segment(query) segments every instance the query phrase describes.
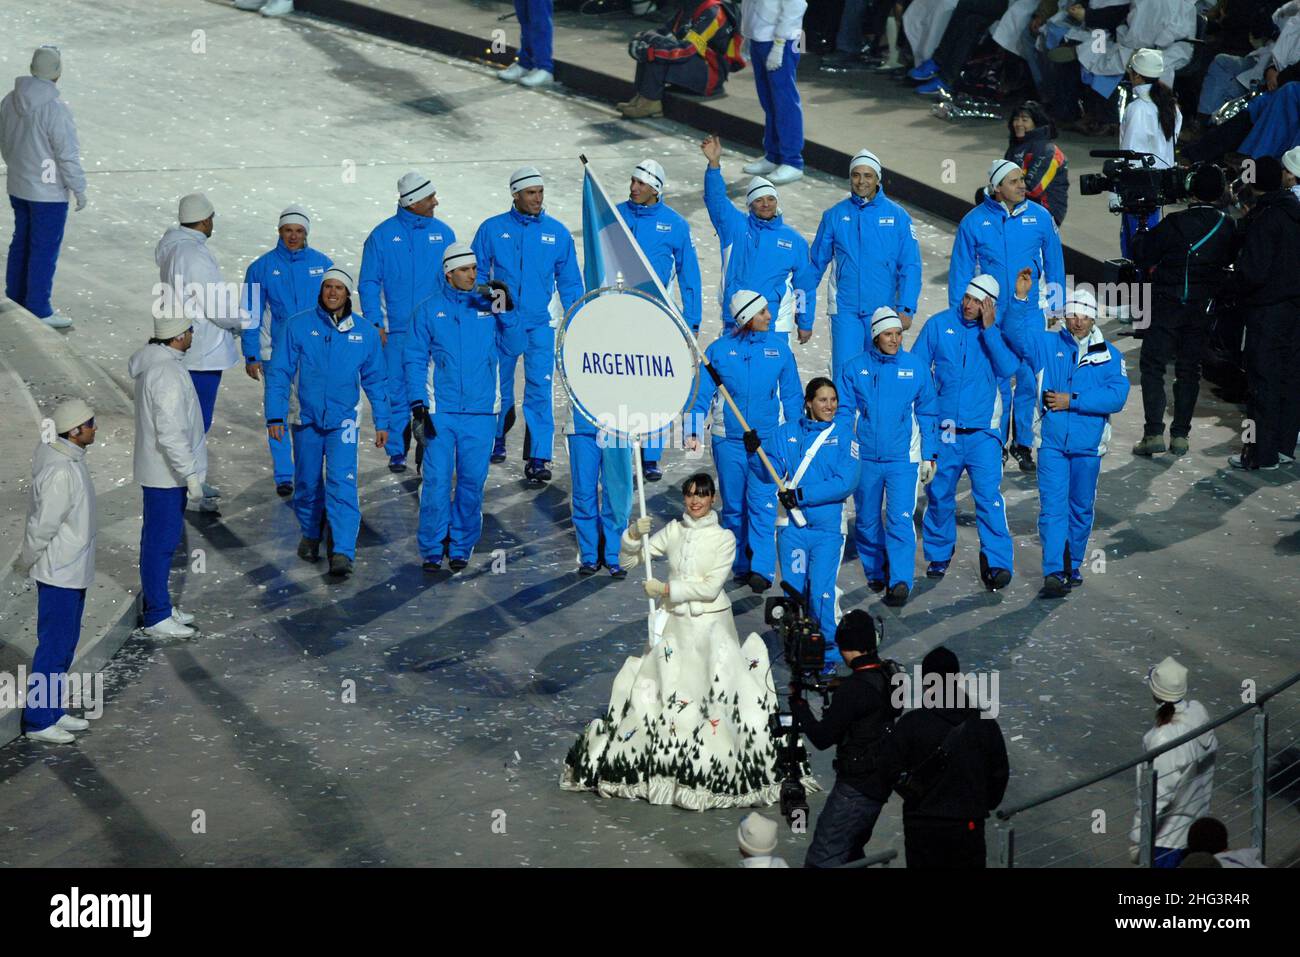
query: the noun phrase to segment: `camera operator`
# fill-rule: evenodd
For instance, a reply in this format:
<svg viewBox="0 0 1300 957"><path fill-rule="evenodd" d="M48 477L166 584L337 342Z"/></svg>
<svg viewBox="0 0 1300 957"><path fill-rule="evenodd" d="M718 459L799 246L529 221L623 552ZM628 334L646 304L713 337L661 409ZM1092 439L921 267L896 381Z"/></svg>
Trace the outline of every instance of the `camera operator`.
<svg viewBox="0 0 1300 957"><path fill-rule="evenodd" d="M820 720L814 717L809 703L792 688L791 708L800 729L819 751L836 745L836 782L819 816L804 866L818 868L835 867L864 857L864 849L891 790L877 767L876 750L898 714L891 701L890 681L878 654L874 622L866 612L854 609L843 617L837 629L838 648L851 673L831 686L833 690Z"/></svg>
<svg viewBox="0 0 1300 957"><path fill-rule="evenodd" d="M1144 437L1132 448L1135 455L1148 456L1165 451L1164 414L1166 409L1165 368L1172 359L1174 363L1174 407L1168 448L1176 457L1188 453L1191 421L1198 395L1202 361L1212 325L1209 306L1225 282L1236 251L1237 235L1235 223L1227 214L1212 205L1222 198L1226 188L1225 176L1218 167L1203 164L1188 177L1192 201L1186 209L1171 213L1150 231L1137 233L1133 240L1134 259L1141 275L1152 283L1152 324L1143 332L1140 359L1141 386L1145 417Z"/></svg>

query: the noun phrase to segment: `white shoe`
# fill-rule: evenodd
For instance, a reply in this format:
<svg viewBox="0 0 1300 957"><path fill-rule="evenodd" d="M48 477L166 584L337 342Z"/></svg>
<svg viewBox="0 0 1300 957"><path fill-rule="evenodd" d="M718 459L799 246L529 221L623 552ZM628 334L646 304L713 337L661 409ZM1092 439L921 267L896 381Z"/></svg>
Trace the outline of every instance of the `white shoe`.
<svg viewBox="0 0 1300 957"><path fill-rule="evenodd" d="M187 626L192 624L195 620L195 616L186 612L182 611L179 607L173 606L171 618L180 624Z"/></svg>
<svg viewBox="0 0 1300 957"><path fill-rule="evenodd" d="M146 636L157 638L192 638L196 633L195 629L180 623L172 618L166 618L152 626L144 628L143 631Z"/></svg>
<svg viewBox="0 0 1300 957"><path fill-rule="evenodd" d="M529 72L517 60L508 67L498 73L498 78L504 81L511 82L517 82Z"/></svg>
<svg viewBox="0 0 1300 957"><path fill-rule="evenodd" d="M784 185L798 180L802 178L804 174L802 169L785 164L780 164L766 176L773 185Z"/></svg>
<svg viewBox="0 0 1300 957"><path fill-rule="evenodd" d="M239 10L246 11L258 11L266 4L267 0L235 0L234 7Z"/></svg>
<svg viewBox="0 0 1300 957"><path fill-rule="evenodd" d="M1279 452L1278 456L1280 464L1287 465L1294 464L1296 460L1294 456Z"/></svg>
<svg viewBox="0 0 1300 957"><path fill-rule="evenodd" d="M25 736L32 740L46 743L59 744L65 744L72 743L76 740L72 734L54 724L38 731L27 731Z"/></svg>
<svg viewBox="0 0 1300 957"><path fill-rule="evenodd" d="M56 312L47 317L39 317L41 322L52 328L59 329L71 327L73 323L71 319Z"/></svg>
<svg viewBox="0 0 1300 957"><path fill-rule="evenodd" d="M552 73L548 71L540 69L534 69L525 76L519 81L522 86L533 88L554 84L554 78Z"/></svg>
<svg viewBox="0 0 1300 957"><path fill-rule="evenodd" d="M202 483L203 497L206 498L221 498L221 492L219 488L206 483Z"/></svg>
<svg viewBox="0 0 1300 957"><path fill-rule="evenodd" d="M265 17L283 17L293 13L294 7L293 0L270 0L261 9L261 15Z"/></svg>
<svg viewBox="0 0 1300 957"><path fill-rule="evenodd" d="M218 514L220 511L219 499L204 496L200 501L199 508L200 512Z"/></svg>
<svg viewBox="0 0 1300 957"><path fill-rule="evenodd" d="M754 175L765 175L777 169L779 165L769 161L764 158L760 159L747 164L743 167L743 171L747 174Z"/></svg>
<svg viewBox="0 0 1300 957"><path fill-rule="evenodd" d="M70 715L65 714L57 721L55 726L67 732L79 732L88 730L90 724L88 720Z"/></svg>

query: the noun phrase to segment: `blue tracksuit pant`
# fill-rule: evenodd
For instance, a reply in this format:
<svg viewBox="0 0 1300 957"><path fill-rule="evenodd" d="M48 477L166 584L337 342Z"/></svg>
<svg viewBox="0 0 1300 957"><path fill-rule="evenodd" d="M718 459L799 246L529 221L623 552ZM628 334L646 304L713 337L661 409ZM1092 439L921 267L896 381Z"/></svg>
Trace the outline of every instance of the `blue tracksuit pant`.
<svg viewBox="0 0 1300 957"><path fill-rule="evenodd" d="M1042 548L1043 575L1061 574L1066 577L1087 559L1087 545L1094 519L1094 508L1101 458L1096 455L1074 455L1047 448L1040 448L1038 478L1040 497L1039 531ZM1069 552L1069 565L1065 565L1067 547Z"/></svg>
<svg viewBox="0 0 1300 957"><path fill-rule="evenodd" d="M525 383L523 413L526 429L523 458L549 461L552 457L554 430L553 403L553 376L555 365L555 333L547 317L528 324L523 331ZM515 371L519 354L503 349L499 368L501 403L501 411L497 419L496 437L504 437L506 415L514 403L514 389Z"/></svg>
<svg viewBox="0 0 1300 957"><path fill-rule="evenodd" d="M361 522L357 486L359 424L347 428L321 429L313 425L293 426L293 454L295 465L295 486L293 504L303 538L322 539L323 520L328 517L334 552L355 559L355 544Z"/></svg>
<svg viewBox="0 0 1300 957"><path fill-rule="evenodd" d="M1007 521L1005 501L999 491L1002 478L1001 443L999 435L991 429L970 433L954 433L952 442L940 442L935 479L927 487L928 503L922 526L925 558L928 562L952 560L956 543L956 492L959 479L964 470L969 474L975 504L981 549L990 567L1013 570L1013 544Z"/></svg>
<svg viewBox="0 0 1300 957"><path fill-rule="evenodd" d="M712 447L722 504L719 516L719 524L733 532L737 544L732 573L739 575L755 572L773 582L776 564L775 523L778 505L775 485L761 482L750 473L747 453L740 438L715 438Z"/></svg>
<svg viewBox="0 0 1300 957"><path fill-rule="evenodd" d="M514 0L514 6L521 30L521 39L519 51L519 64L526 69L542 69L553 73L554 67L552 56L553 38L553 0Z"/></svg>
<svg viewBox="0 0 1300 957"><path fill-rule="evenodd" d="M618 566L621 536L629 521L632 503L631 450L617 447L601 448L596 435L574 434L568 436L572 490L572 517L582 563L610 567ZM603 533L603 554L600 546Z"/></svg>
<svg viewBox="0 0 1300 957"><path fill-rule="evenodd" d="M26 706L21 723L25 731L39 731L57 722L66 712L60 706L67 673L72 663L79 638L85 603L86 590L59 587L37 582L38 596L37 645L31 667L31 681L28 688L29 701L36 701L35 695L38 691L45 696L38 701L39 707ZM38 689L37 675L42 676L43 689Z"/></svg>
<svg viewBox="0 0 1300 957"><path fill-rule="evenodd" d="M1032 426L1037 396L1036 377L1027 363L1022 363L1016 372L1014 390L1011 379L999 380L999 389L1002 400L1002 416L1000 422L1001 437L1005 446L1013 443L1025 446L1032 446L1033 438ZM1010 417L1014 407L1014 427Z"/></svg>
<svg viewBox="0 0 1300 957"><path fill-rule="evenodd" d="M859 485L855 495L856 515L854 537L857 552L867 579L885 581L887 587L902 582L911 589L914 583L915 550L916 542L914 515L919 492L918 477L919 463L904 461L883 462L862 460Z"/></svg>
<svg viewBox="0 0 1300 957"><path fill-rule="evenodd" d="M268 435L268 444L273 464L274 481L277 485L294 482L294 471L291 434L288 431L278 440ZM265 387L266 374L264 370L263 377Z"/></svg>
<svg viewBox="0 0 1300 957"><path fill-rule="evenodd" d="M844 363L868 350L871 344L869 332L870 316L846 312L830 316L832 344L831 374L833 379L837 376L840 368Z"/></svg>
<svg viewBox="0 0 1300 957"><path fill-rule="evenodd" d="M750 61L754 74L757 95L765 114L764 146L766 159L770 162L789 165L801 169L804 165L802 154L804 142L802 109L796 83L796 73L800 56L792 42L786 44L780 69L770 73L766 67L766 59L773 45L771 41L750 41Z"/></svg>
<svg viewBox="0 0 1300 957"><path fill-rule="evenodd" d="M190 370L190 375L195 388L199 403L203 421L205 434L209 431L212 423L218 391L221 382L222 372L218 370L208 370L200 371Z"/></svg>
<svg viewBox="0 0 1300 957"><path fill-rule="evenodd" d="M54 312L51 303L52 285L68 212L68 202L39 202L20 199L11 195L10 200L14 213L15 223L8 254L6 276L6 296L40 318L48 317Z"/></svg>
<svg viewBox="0 0 1300 957"><path fill-rule="evenodd" d="M494 436L494 417L491 413L473 414L435 412L432 416L436 433L426 448L420 499L420 514L417 541L422 559L439 560L443 553L443 541L450 535L450 544L447 552L451 558L468 560L481 535L483 492L488 472Z"/></svg>
<svg viewBox="0 0 1300 957"><path fill-rule="evenodd" d="M836 584L844 546L844 535L837 530L817 529L810 527L798 528L791 522L777 532L777 550L779 554L782 580L788 582L802 594L807 587L810 611L821 631L825 642L828 664L838 657L835 635L839 617Z"/></svg>
<svg viewBox="0 0 1300 957"><path fill-rule="evenodd" d="M187 488L163 488L143 487L143 514L140 557L143 625L148 628L172 616L172 606L168 581L172 559L183 537L183 520L187 497Z"/></svg>
<svg viewBox="0 0 1300 957"><path fill-rule="evenodd" d="M410 406L406 393L406 384L403 360L403 352L407 338L407 332L388 332L387 344L382 348L387 375L389 408L397 413L398 419ZM407 449L407 438L403 427L389 430L385 451L390 457L406 455Z"/></svg>

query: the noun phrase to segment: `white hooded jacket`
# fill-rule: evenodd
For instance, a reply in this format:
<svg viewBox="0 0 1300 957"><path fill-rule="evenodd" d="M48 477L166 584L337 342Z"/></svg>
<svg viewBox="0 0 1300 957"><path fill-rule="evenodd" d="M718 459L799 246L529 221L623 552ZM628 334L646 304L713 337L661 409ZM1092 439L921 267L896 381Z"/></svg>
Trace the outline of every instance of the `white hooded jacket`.
<svg viewBox="0 0 1300 957"><path fill-rule="evenodd" d="M695 616L718 612L731 612L731 602L724 590L735 556L735 538L731 531L721 527L716 512L710 511L697 521L685 513L651 536L649 543L652 558L668 558L667 593L662 600L663 609L677 616ZM620 543L619 563L624 569L632 569L640 564L643 552L640 541L632 541L625 531Z"/></svg>
<svg viewBox="0 0 1300 957"><path fill-rule="evenodd" d="M1156 811L1156 847L1179 849L1186 847L1188 829L1193 821L1208 814L1211 802L1217 740L1212 730L1157 757L1153 763L1157 778ZM1143 736L1143 751L1153 750L1211 721L1206 709L1198 701L1180 701L1175 704L1175 715L1168 724L1153 728ZM1130 837L1134 845L1140 841L1139 819L1136 814Z"/></svg>
<svg viewBox="0 0 1300 957"><path fill-rule="evenodd" d="M93 583L95 575L96 499L94 486L85 462L85 449L59 436L52 444L40 443L33 456L30 504L19 566L30 569L30 577L43 584L72 589L86 589Z"/></svg>
<svg viewBox="0 0 1300 957"><path fill-rule="evenodd" d="M172 488L186 486L188 476L197 474L202 482L207 472L207 451L201 411L192 379L182 364L183 354L167 346L152 343L137 351L129 360L128 372L135 381L135 402L134 480L143 487Z"/></svg>
<svg viewBox="0 0 1300 957"><path fill-rule="evenodd" d="M54 82L32 76L21 76L15 79L14 90L0 100L0 154L7 166L7 190L10 195L27 201L67 203L69 190L80 197L86 190L86 178L80 162L78 138L70 109L59 97L59 90Z"/></svg>
<svg viewBox="0 0 1300 957"><path fill-rule="evenodd" d="M194 371L224 371L239 362L239 353L233 333L252 326L253 322L243 307L238 283L227 287L222 279L220 267L207 244L207 236L199 231L178 225L167 229L156 248L155 257L166 302L159 305L191 319L194 330L193 345L184 358L184 368Z"/></svg>
<svg viewBox="0 0 1300 957"><path fill-rule="evenodd" d="M807 0L744 0L741 12L741 34L748 40L768 42L778 38L789 41L798 37L802 30L802 19L808 5Z"/></svg>

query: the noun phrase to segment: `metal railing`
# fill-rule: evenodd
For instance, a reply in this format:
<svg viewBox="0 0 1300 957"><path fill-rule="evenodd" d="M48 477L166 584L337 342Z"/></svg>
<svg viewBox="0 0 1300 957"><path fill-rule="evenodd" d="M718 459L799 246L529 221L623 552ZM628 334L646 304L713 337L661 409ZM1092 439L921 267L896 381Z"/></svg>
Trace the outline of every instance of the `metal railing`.
<svg viewBox="0 0 1300 957"><path fill-rule="evenodd" d="M1274 699L1300 682L1300 671L1232 711L1161 746L1087 778L998 810L998 859L1001 867L1124 866L1133 863L1150 868L1155 860L1157 773L1153 763L1157 757L1211 731L1219 731L1210 813L1228 826L1230 847L1250 846L1259 850L1261 862L1272 849L1277 866L1300 866L1300 693L1278 702ZM1137 862L1131 859L1130 823L1137 808ZM1122 785L1118 776L1139 768L1136 784ZM1252 715L1248 734L1237 720ZM1250 842L1241 837L1248 821ZM1121 826L1109 826L1113 817Z"/></svg>

